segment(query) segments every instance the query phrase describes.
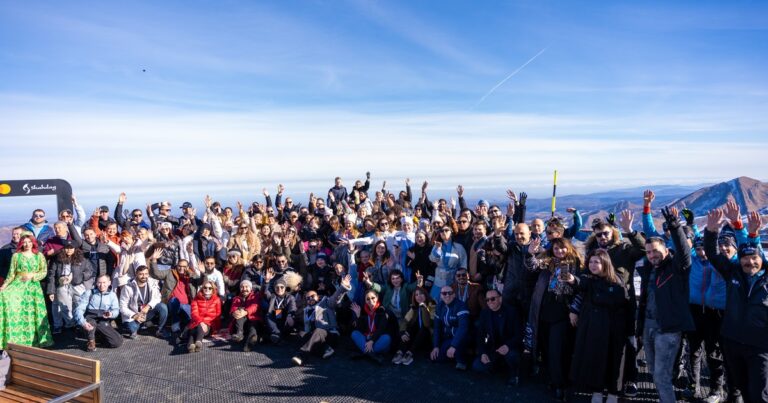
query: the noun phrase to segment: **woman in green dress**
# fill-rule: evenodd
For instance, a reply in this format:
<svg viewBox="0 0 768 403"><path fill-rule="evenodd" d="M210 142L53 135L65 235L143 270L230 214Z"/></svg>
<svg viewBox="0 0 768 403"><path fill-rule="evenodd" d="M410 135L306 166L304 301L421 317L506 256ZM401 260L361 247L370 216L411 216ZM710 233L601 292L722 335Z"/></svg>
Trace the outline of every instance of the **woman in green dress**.
<svg viewBox="0 0 768 403"><path fill-rule="evenodd" d="M8 276L0 289L0 349L5 349L8 343L40 347L51 346L53 342L47 315L44 298L40 282L47 274L47 266L45 258L38 250L37 242L32 235L23 235L20 241L17 252L13 254Z"/></svg>

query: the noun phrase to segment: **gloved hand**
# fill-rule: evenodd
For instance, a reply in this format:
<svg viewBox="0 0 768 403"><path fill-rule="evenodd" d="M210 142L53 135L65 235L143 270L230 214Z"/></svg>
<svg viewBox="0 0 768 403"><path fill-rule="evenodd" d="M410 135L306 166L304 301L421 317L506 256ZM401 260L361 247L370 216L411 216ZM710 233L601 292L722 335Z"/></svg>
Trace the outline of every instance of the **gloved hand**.
<svg viewBox="0 0 768 403"><path fill-rule="evenodd" d="M614 213L610 213L606 219L607 222L612 226L616 226L615 221L616 223L616 216Z"/></svg>
<svg viewBox="0 0 768 403"><path fill-rule="evenodd" d="M370 171L366 172L366 178L369 179L370 179L370 172L368 172Z"/></svg>
<svg viewBox="0 0 768 403"><path fill-rule="evenodd" d="M682 214L685 219L688 226L692 226L694 223L694 215L693 211L687 208L682 209Z"/></svg>
<svg viewBox="0 0 768 403"><path fill-rule="evenodd" d="M519 202L520 206L524 206L526 203L527 197L527 193L525 192L521 192L519 196Z"/></svg>
<svg viewBox="0 0 768 403"><path fill-rule="evenodd" d="M669 230L673 230L677 228L681 225L679 219L675 213L674 215L669 207L664 207L661 211L667 223Z"/></svg>

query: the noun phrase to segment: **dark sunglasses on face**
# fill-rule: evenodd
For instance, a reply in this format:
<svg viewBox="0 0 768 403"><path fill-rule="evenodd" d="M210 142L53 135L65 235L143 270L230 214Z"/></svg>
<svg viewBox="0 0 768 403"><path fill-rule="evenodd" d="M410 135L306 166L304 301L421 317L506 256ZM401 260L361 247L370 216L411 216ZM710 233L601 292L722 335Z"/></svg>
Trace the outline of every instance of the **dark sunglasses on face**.
<svg viewBox="0 0 768 403"><path fill-rule="evenodd" d="M211 287L202 287L203 290L213 290L213 288Z"/></svg>
<svg viewBox="0 0 768 403"><path fill-rule="evenodd" d="M34 214L33 217L39 218L43 218L46 216L43 214Z"/></svg>
<svg viewBox="0 0 768 403"><path fill-rule="evenodd" d="M374 297L373 296L365 298L366 301L376 301L377 299L377 297Z"/></svg>
<svg viewBox="0 0 768 403"><path fill-rule="evenodd" d="M492 302L496 301L499 297L495 296L493 297L488 297L484 300L487 302Z"/></svg>
<svg viewBox="0 0 768 403"><path fill-rule="evenodd" d="M611 232L609 231L603 231L605 232L600 232L596 233L597 238L598 237L602 237L606 238L610 236Z"/></svg>
<svg viewBox="0 0 768 403"><path fill-rule="evenodd" d="M454 294L454 292L452 291L446 291L439 293L444 296L449 296Z"/></svg>

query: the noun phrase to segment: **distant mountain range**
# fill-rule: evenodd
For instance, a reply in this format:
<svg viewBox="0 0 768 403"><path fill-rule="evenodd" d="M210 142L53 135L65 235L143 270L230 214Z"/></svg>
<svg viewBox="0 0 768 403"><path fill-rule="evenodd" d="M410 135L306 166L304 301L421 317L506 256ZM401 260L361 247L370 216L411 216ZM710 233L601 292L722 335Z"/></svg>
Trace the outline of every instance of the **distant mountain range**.
<svg viewBox="0 0 768 403"><path fill-rule="evenodd" d="M722 206L730 200L735 200L740 207L742 214L752 211L759 211L763 214L768 214L768 184L749 177L740 177L722 183L696 186L657 186L652 188L657 196L652 208L654 216L660 224L660 209L665 206L688 207L698 217L697 222L703 225L703 218L709 210ZM627 208L637 213L642 212L642 200L644 188L632 188L582 195L570 195L557 198L558 214L565 215L565 208L574 207L580 210L586 226L592 219L605 217L610 213L617 213ZM528 207L528 217L550 217L551 199L529 199L527 203ZM637 217L635 223L640 223Z"/></svg>

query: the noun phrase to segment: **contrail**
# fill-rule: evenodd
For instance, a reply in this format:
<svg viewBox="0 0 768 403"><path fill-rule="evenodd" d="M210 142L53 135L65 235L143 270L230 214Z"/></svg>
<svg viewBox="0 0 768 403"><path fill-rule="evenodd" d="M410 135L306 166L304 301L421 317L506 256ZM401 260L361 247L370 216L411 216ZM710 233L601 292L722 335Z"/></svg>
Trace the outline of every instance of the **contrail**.
<svg viewBox="0 0 768 403"><path fill-rule="evenodd" d="M481 98L473 107L473 109L478 106L489 96L497 89L514 76L547 50L549 46L547 46L540 51L535 55L527 61L498 83Z"/></svg>

